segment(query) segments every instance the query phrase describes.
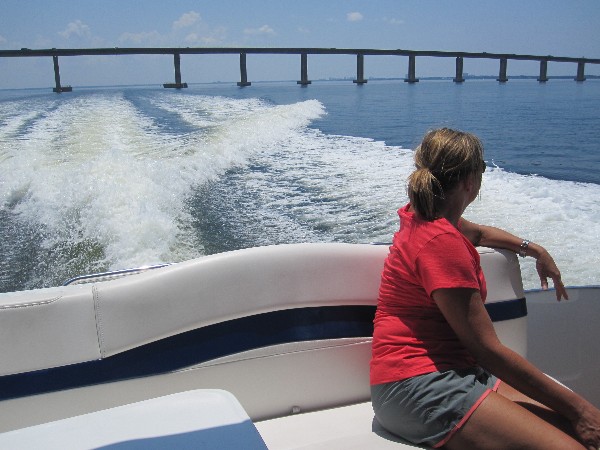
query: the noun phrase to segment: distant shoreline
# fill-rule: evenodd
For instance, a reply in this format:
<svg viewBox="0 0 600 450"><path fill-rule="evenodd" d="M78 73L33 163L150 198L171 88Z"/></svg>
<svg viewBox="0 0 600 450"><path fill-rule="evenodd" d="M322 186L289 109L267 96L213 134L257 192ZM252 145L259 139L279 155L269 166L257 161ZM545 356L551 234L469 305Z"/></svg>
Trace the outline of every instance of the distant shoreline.
<svg viewBox="0 0 600 450"><path fill-rule="evenodd" d="M498 75L463 75L463 80L498 80ZM402 81L407 77L371 77L367 80L380 81ZM447 80L451 81L456 77L452 76L436 76L430 77L425 76L416 78L420 80ZM511 75L507 77L509 80L520 79L531 79L536 80L540 77L537 75ZM336 78L318 79L313 81L352 81L355 77L346 77L342 78ZM547 76L547 80L557 79L574 80L574 75L563 75L561 76ZM586 79L600 79L600 75L585 75Z"/></svg>
<svg viewBox="0 0 600 450"><path fill-rule="evenodd" d="M75 85L74 88L81 89L110 88L137 87L162 87L162 83L133 84L87 85ZM322 78L311 80L311 82L323 83L332 82L351 82L356 78L352 76L346 77L338 77ZM490 80L497 81L498 75L465 75L463 77L464 81L473 80ZM454 81L454 76L425 76L416 78L421 81ZM193 82L186 83L189 85L213 85L232 84L235 86L236 80L229 81ZM404 81L407 77L368 77L366 81ZM7 91L30 90L43 90L52 89L52 86L44 87L12 88L0 88L0 92ZM508 81L515 80L536 80L540 77L536 75L513 75L508 77ZM252 80L251 84L280 83L294 83L298 80ZM557 76L547 76L548 81L553 80L574 80L574 75L561 75ZM586 80L600 80L600 75L586 75Z"/></svg>

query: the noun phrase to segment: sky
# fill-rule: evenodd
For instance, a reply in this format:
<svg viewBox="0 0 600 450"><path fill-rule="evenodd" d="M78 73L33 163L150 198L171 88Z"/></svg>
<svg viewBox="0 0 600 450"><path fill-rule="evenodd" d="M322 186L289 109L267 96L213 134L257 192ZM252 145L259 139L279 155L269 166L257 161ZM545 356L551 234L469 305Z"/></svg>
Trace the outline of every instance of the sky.
<svg viewBox="0 0 600 450"><path fill-rule="evenodd" d="M600 58L600 0L302 0L43 0L2 0L0 19L0 49L21 49L119 47L303 47L429 50L504 53ZM169 55L132 55L134 56L66 57L59 58L62 85L85 86L132 84L160 84L174 81L173 57ZM52 58L0 58L0 89L50 87L55 83ZM183 55L181 59L182 81L192 83L240 81L239 57L235 55ZM300 57L296 55L247 55L248 81L295 80L300 79ZM308 55L308 77L312 80L356 77L356 57L352 55ZM396 56L366 56L365 61L365 77L405 77L409 58ZM416 60L416 77L454 76L454 58L421 57ZM499 61L467 59L464 63L464 72L480 75L498 75ZM508 76L520 74L535 75L539 74L539 62L510 61L508 67ZM576 65L571 63L549 63L548 75L576 75ZM587 64L586 74L600 75L600 65Z"/></svg>

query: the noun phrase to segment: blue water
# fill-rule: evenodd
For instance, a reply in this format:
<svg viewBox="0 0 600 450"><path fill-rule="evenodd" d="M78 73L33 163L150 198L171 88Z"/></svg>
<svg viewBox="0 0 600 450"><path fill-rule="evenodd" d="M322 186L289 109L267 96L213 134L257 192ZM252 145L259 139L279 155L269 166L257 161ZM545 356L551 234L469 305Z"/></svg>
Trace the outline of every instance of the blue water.
<svg viewBox="0 0 600 450"><path fill-rule="evenodd" d="M600 82L510 80L507 84L470 80L461 85L446 81L425 81L412 85L398 81L372 81L361 87L349 82L317 82L303 89L294 83L257 83L242 89L226 84L194 85L179 92L158 87L80 88L60 95L44 90L0 91L0 292L55 285L78 274L165 262L173 262L238 248L289 242L387 242L397 226L396 209L406 201L405 181L412 168L412 150L427 130L445 125L477 133L484 142L488 166L480 197L465 213L472 220L498 226L545 245L556 258L569 285L600 283L600 251ZM525 288L534 288L539 284L531 261L523 262Z"/></svg>

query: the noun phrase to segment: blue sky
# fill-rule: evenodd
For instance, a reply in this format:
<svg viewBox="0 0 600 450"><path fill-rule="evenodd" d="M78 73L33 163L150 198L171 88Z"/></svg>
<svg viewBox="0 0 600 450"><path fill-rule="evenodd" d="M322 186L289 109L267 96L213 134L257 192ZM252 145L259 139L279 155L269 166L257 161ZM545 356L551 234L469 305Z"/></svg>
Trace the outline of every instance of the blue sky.
<svg viewBox="0 0 600 450"><path fill-rule="evenodd" d="M2 0L0 20L0 49L39 48L138 47L239 47L313 47L368 48L513 53L600 58L600 0L507 0L501 1L479 0L454 1L446 0L214 0L210 1L172 0ZM63 84L80 85L143 84L174 81L172 56L109 56L105 57L63 57L60 61ZM0 88L40 87L53 86L52 60L48 58L0 58ZM239 81L239 60L236 55L200 56L183 55L181 65L183 82ZM248 80L299 80L299 56L248 55ZM309 79L356 76L355 56L309 56L308 67ZM403 77L407 69L407 57L374 57L365 58L365 77ZM453 76L454 59L417 58L417 76ZM498 61L466 60L464 71L475 74L498 74ZM537 75L538 63L509 61L508 73ZM574 75L576 70L573 64L550 63L548 75ZM587 65L586 74L600 74L600 65Z"/></svg>

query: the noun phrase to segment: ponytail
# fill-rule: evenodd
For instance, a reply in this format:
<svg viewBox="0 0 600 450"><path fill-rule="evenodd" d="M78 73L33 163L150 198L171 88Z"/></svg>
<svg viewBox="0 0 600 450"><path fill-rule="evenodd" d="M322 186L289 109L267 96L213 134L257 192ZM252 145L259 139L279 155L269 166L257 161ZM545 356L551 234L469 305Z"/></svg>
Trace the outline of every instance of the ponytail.
<svg viewBox="0 0 600 450"><path fill-rule="evenodd" d="M425 168L421 168L416 170L409 176L407 192L411 203L415 209L423 219L430 221L437 218L437 212L439 208L439 201L444 198L444 192L441 184L429 169Z"/></svg>

